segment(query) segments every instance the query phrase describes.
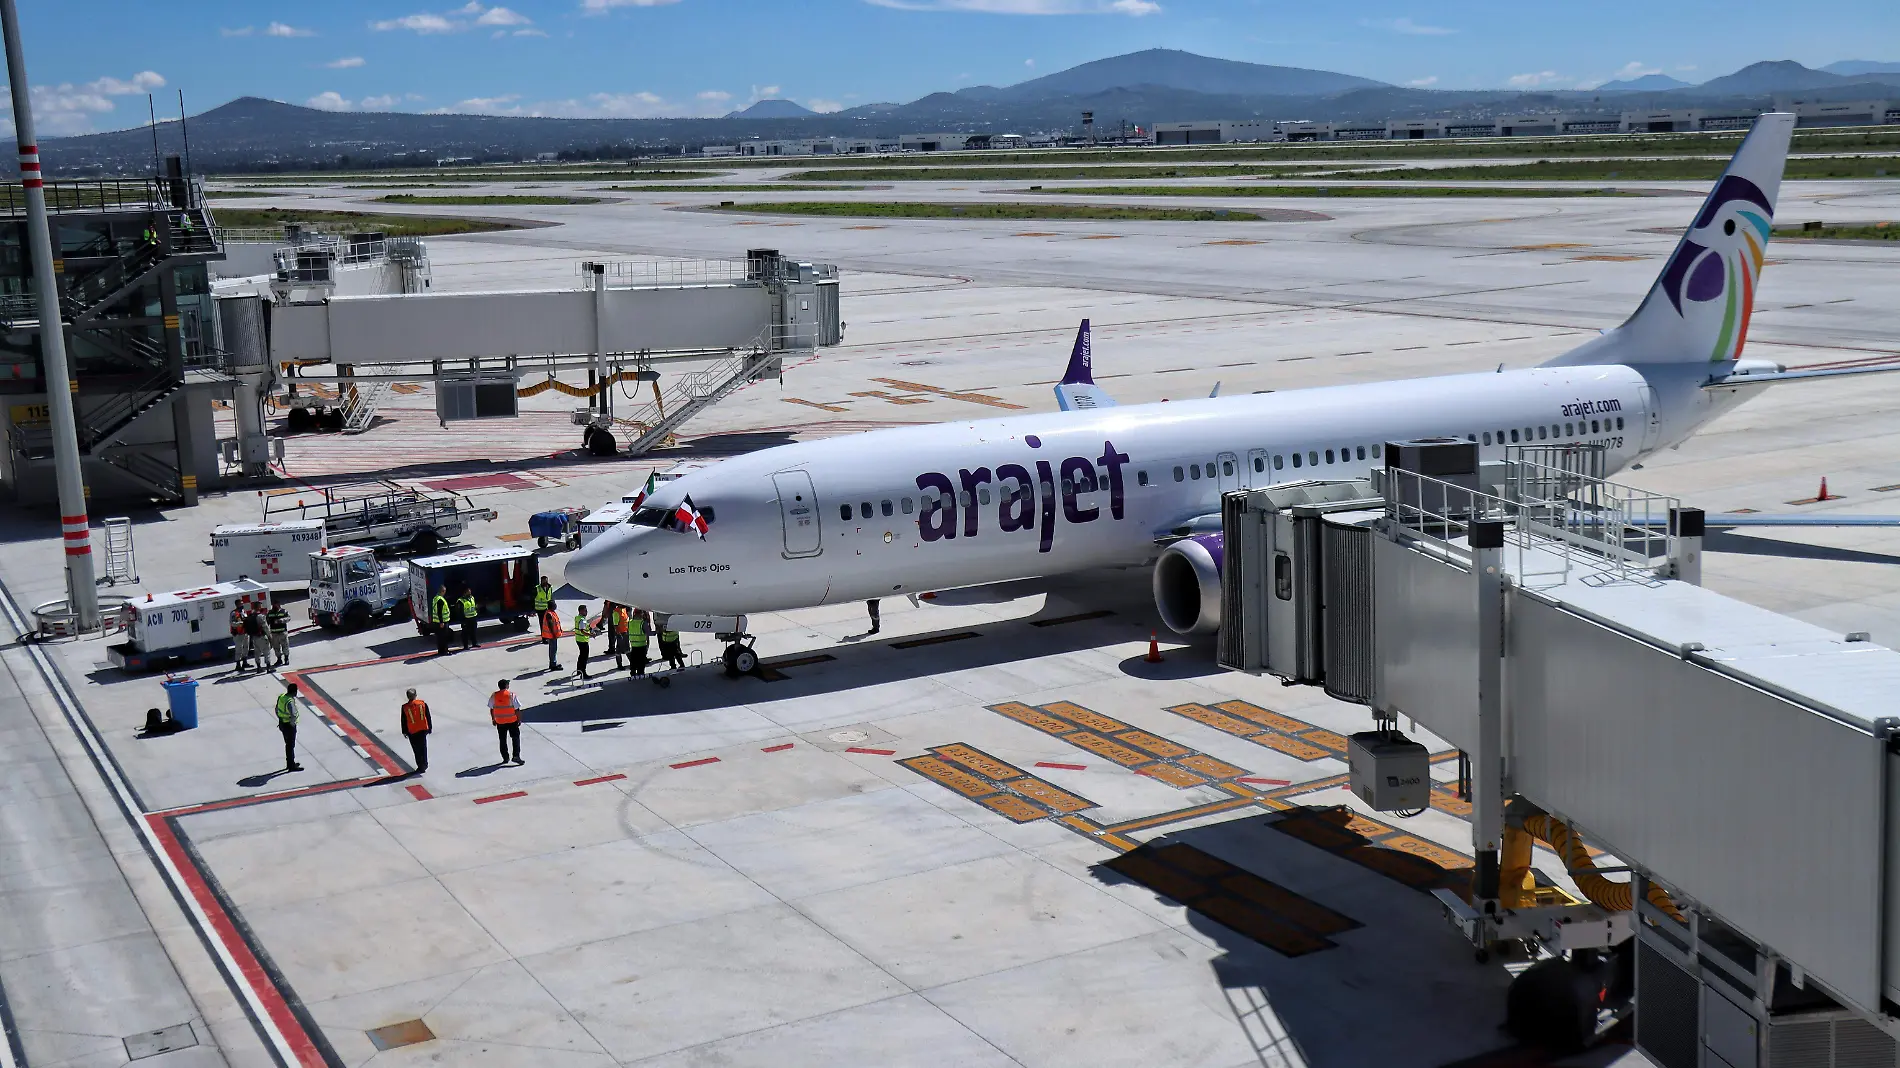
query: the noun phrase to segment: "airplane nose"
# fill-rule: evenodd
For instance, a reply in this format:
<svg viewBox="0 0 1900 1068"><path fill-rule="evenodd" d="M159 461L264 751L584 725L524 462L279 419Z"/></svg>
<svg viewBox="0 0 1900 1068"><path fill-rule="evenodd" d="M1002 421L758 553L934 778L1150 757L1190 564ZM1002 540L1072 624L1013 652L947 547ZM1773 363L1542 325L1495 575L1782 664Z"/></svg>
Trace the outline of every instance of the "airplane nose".
<svg viewBox="0 0 1900 1068"><path fill-rule="evenodd" d="M623 593L627 578L626 539L624 530L610 530L581 548L566 563L564 571L566 584L594 598L612 598Z"/></svg>

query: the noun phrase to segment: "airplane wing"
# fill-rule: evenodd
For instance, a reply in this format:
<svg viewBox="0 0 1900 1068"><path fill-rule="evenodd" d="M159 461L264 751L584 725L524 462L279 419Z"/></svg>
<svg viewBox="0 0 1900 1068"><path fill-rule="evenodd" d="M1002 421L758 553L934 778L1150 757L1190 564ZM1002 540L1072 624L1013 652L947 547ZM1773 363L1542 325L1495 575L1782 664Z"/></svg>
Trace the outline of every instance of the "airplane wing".
<svg viewBox="0 0 1900 1068"><path fill-rule="evenodd" d="M1763 384L1892 372L1900 371L1900 361L1885 360L1881 361L1844 366L1817 365L1803 368L1768 370L1735 373L1711 380L1703 385L1703 389L1718 389Z"/></svg>
<svg viewBox="0 0 1900 1068"><path fill-rule="evenodd" d="M1115 402L1092 380L1092 357L1089 319L1083 319L1080 324L1068 366L1061 382L1053 389L1062 411L1095 409L1115 406Z"/></svg>

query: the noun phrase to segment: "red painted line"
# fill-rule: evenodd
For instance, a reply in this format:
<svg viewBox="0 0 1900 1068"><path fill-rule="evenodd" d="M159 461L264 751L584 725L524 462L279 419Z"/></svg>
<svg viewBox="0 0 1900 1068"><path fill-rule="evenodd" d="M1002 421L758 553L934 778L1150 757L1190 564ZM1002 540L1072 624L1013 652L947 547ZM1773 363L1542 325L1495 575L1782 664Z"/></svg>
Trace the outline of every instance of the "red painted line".
<svg viewBox="0 0 1900 1068"><path fill-rule="evenodd" d="M159 844L181 875L186 890L197 902L209 921L213 935L226 950L237 965L241 977L262 1003L275 1028L284 1038L296 1058L296 1065L322 1068L327 1062L291 1009L282 992L241 934L232 918L211 890L167 817L149 813L146 818Z"/></svg>
<svg viewBox="0 0 1900 1068"><path fill-rule="evenodd" d="M406 788L409 793L417 800L422 801L428 800L433 798L432 793L424 786L420 784L410 784Z"/></svg>
<svg viewBox="0 0 1900 1068"><path fill-rule="evenodd" d="M857 754L887 756L894 755L894 750L859 747L850 747L845 752Z"/></svg>
<svg viewBox="0 0 1900 1068"><path fill-rule="evenodd" d="M1251 777L1240 777L1236 781L1244 783L1280 786L1286 786L1291 784L1289 780L1273 778Z"/></svg>
<svg viewBox="0 0 1900 1068"><path fill-rule="evenodd" d="M626 779L627 775L618 773L575 781L573 785L580 786L585 786L618 780Z"/></svg>
<svg viewBox="0 0 1900 1068"><path fill-rule="evenodd" d="M474 799L473 803L479 805L521 797L527 795L527 791L519 790L501 794L482 797Z"/></svg>
<svg viewBox="0 0 1900 1068"><path fill-rule="evenodd" d="M761 752L770 753L785 751L794 748L795 743L788 742L768 747L761 749Z"/></svg>
<svg viewBox="0 0 1900 1068"><path fill-rule="evenodd" d="M1087 765L1055 762L1036 762L1034 766L1041 768L1059 769L1066 770L1087 770Z"/></svg>
<svg viewBox="0 0 1900 1068"><path fill-rule="evenodd" d="M297 683L301 695L322 713L329 722L339 727L348 740L359 745L386 774L396 777L405 774L407 769L398 764L380 743L364 731L321 692L320 687L306 683L304 676L316 672L306 671L285 673L284 681Z"/></svg>
<svg viewBox="0 0 1900 1068"><path fill-rule="evenodd" d="M364 777L309 786L286 791L225 799L156 812L152 815L170 817L179 817L236 807L280 801L357 787L381 781L380 777Z"/></svg>
<svg viewBox="0 0 1900 1068"><path fill-rule="evenodd" d="M684 769L719 762L721 758L715 757L709 757L690 761L672 764L668 767L675 769Z"/></svg>

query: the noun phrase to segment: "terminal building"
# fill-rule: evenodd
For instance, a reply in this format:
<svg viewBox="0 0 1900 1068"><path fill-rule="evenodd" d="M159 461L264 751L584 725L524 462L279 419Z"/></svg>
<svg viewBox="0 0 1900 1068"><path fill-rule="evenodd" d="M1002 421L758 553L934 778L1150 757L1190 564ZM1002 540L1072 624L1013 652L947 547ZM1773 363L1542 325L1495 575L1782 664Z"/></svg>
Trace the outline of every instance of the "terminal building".
<svg viewBox="0 0 1900 1068"><path fill-rule="evenodd" d="M1708 109L1690 108L1613 113L1557 113L1506 115L1493 118L1351 120L1319 122L1305 120L1164 122L1154 124L1156 144L1179 145L1274 141L1342 141L1647 133L1715 132L1747 129L1765 108ZM1774 109L1795 113L1800 127L1841 127L1900 124L1900 99L1813 103L1786 100L1777 102Z"/></svg>

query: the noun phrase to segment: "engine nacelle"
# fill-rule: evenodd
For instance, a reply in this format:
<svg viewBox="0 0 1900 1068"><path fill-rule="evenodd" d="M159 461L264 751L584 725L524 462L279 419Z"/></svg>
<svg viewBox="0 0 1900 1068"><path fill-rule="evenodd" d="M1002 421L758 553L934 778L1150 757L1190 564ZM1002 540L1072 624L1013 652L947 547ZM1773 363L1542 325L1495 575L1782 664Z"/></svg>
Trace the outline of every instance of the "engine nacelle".
<svg viewBox="0 0 1900 1068"><path fill-rule="evenodd" d="M1165 625L1179 635L1216 633L1221 623L1222 591L1221 573L1224 556L1223 535L1216 533L1193 536L1173 543L1158 558L1153 569L1153 590L1155 605Z"/></svg>

